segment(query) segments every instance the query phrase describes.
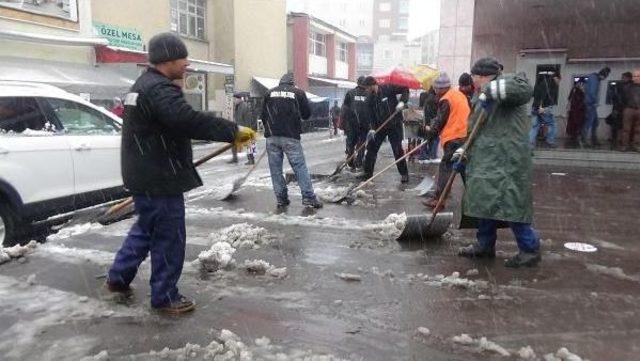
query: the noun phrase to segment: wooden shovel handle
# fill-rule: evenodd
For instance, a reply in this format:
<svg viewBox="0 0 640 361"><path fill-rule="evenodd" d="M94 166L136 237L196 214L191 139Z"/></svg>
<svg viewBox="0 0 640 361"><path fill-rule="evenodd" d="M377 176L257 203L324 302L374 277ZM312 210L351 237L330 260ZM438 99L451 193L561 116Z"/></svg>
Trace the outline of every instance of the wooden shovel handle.
<svg viewBox="0 0 640 361"><path fill-rule="evenodd" d="M368 142L366 141L362 143L354 150L354 151L352 155L350 155L342 165L340 168L344 168L349 162L353 161L362 148L366 146ZM400 109L396 109L382 124L375 129L376 134L392 120L395 116L397 114L400 112Z"/></svg>
<svg viewBox="0 0 640 361"><path fill-rule="evenodd" d="M230 144L225 145L211 153L199 159L194 162L194 166L197 167L211 159L231 149L235 145L232 143L228 143ZM125 208L133 203L133 197L128 197L123 201L113 206L106 211L102 217L109 216Z"/></svg>

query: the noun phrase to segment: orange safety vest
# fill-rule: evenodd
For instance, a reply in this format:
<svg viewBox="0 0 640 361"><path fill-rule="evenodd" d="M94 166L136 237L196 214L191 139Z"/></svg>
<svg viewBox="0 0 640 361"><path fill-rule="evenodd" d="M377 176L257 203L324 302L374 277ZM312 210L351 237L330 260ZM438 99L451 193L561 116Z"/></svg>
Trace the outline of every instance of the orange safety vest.
<svg viewBox="0 0 640 361"><path fill-rule="evenodd" d="M467 130L468 118L470 114L470 109L467 98L464 94L457 89L452 88L440 99L449 101L450 109L449 116L445 125L440 134L440 141L443 146L448 142L455 139L462 139L467 137Z"/></svg>

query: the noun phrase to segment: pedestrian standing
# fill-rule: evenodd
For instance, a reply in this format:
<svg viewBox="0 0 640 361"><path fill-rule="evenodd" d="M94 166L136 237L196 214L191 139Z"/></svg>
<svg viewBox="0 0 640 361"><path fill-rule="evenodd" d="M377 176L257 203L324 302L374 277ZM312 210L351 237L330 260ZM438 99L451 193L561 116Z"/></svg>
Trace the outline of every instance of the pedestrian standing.
<svg viewBox="0 0 640 361"><path fill-rule="evenodd" d="M262 118L265 123L265 133L270 172L278 209L282 209L290 204L286 182L282 173L285 154L294 172L302 194L302 204L307 207L322 208L322 204L315 195L300 139L302 124L300 119L308 119L311 114L308 100L305 93L294 85L294 78L292 73L287 73L282 77L278 86L270 90L265 96L262 114Z"/></svg>
<svg viewBox="0 0 640 361"><path fill-rule="evenodd" d="M623 151L629 151L640 152L640 69L635 69L632 74L632 83L627 86L624 92L623 100L624 104L623 122L623 126L621 146Z"/></svg>
<svg viewBox="0 0 640 361"><path fill-rule="evenodd" d="M364 77L360 77L355 88L348 91L344 98L341 115L347 137L346 142L346 154L347 158L351 157L357 148L361 148L353 159L349 162L348 166L353 170L362 167L365 149L360 145L365 144L371 121L371 112L367 100L369 94L367 90L363 85Z"/></svg>
<svg viewBox="0 0 640 361"><path fill-rule="evenodd" d="M623 128L623 115L625 107L624 95L628 86L632 83L632 72L626 72L621 75L621 80L615 84L611 95L612 111L610 115L606 118L606 122L610 127L610 132L611 136L610 143L612 150L619 150L620 148L621 132Z"/></svg>
<svg viewBox="0 0 640 361"><path fill-rule="evenodd" d="M195 111L187 102L180 87L171 82L182 79L189 64L187 48L180 38L172 33L162 33L153 37L148 44L149 62L153 65L137 79L124 101L125 110L122 132L122 173L125 188L132 194L138 218L130 230L109 271L105 286L108 291L127 297L132 296L130 285L147 254L151 254L151 305L154 309L173 314L180 314L195 309L195 302L179 293L177 286L183 267L186 242L184 192L200 186L202 182L193 164L191 139L241 143L254 137L255 133L248 128L240 127L230 121L215 117L212 113Z"/></svg>
<svg viewBox="0 0 640 361"><path fill-rule="evenodd" d="M530 145L533 150L536 146L538 133L542 125L546 127L545 141L544 145L548 148L556 148L556 131L557 133L556 121L553 113L557 104L558 92L558 86L560 79L560 74L556 72L551 76L546 74L540 75L534 89L534 98L532 106L532 125L529 137Z"/></svg>
<svg viewBox="0 0 640 361"><path fill-rule="evenodd" d="M425 126L423 136L429 141L434 138L439 136L443 149L444 154L439 165L435 193L428 199L423 203L428 207L435 208L441 195L452 172L452 164L451 160L454 153L457 149L463 146L467 135L467 123L470 112L470 108L466 96L462 92L457 89L452 89L450 79L446 72L442 72L433 84L438 100L438 106L437 115L430 122L431 126Z"/></svg>
<svg viewBox="0 0 640 361"><path fill-rule="evenodd" d="M465 72L459 77L458 84L458 90L464 94L467 97L470 108L471 106L471 100L475 92L474 86L473 84L473 80L470 74Z"/></svg>
<svg viewBox="0 0 640 361"><path fill-rule="evenodd" d="M431 122L437 115L437 104L438 102L436 93L432 85L427 92L425 98L423 111L425 124L427 126L431 126ZM439 145L439 138L436 134L436 136L431 138L428 142L430 142L423 149L424 153L422 158L424 159L418 158L421 160L429 160L436 159L437 157Z"/></svg>
<svg viewBox="0 0 640 361"><path fill-rule="evenodd" d="M253 124L253 116L249 104L245 101L242 93L234 93L234 121L240 126L248 127L255 131L255 127ZM256 146L255 141L253 141L246 146L247 156L247 161L244 165L253 165L255 162L255 152ZM238 150L235 146L233 149L233 158L237 163L237 154Z"/></svg>
<svg viewBox="0 0 640 361"><path fill-rule="evenodd" d="M587 144L587 137L591 134L591 146L596 147L600 145L597 138L597 130L599 122L598 117L597 110L599 99L600 82L609 76L610 72L610 68L604 67L597 73L593 73L588 76L585 86L585 120L582 132L582 140L583 144Z"/></svg>
<svg viewBox="0 0 640 361"><path fill-rule="evenodd" d="M388 84L382 85L378 85L376 79L370 76L363 81L369 92L368 101L372 115L370 128L367 138L367 149L364 164L364 171L357 177L361 180L365 180L372 177L376 161L378 151L385 138L389 139L395 159L397 160L404 156L404 151L402 146L403 134L403 116L401 111L404 107L409 98L409 90L407 87ZM406 184L409 180L408 169L406 159L397 164L397 168L401 176L401 182ZM385 122L397 109L397 112L389 122L381 129L376 132L375 130Z"/></svg>
<svg viewBox="0 0 640 361"><path fill-rule="evenodd" d="M339 107L338 102L336 99L333 106L330 110L330 115L332 123L333 131L333 136L336 136L338 133L339 125L341 110L340 105Z"/></svg>
<svg viewBox="0 0 640 361"><path fill-rule="evenodd" d="M475 86L478 91L473 101L474 110L468 125L471 130L483 112L488 115L467 153L467 159L460 159L463 149L459 149L452 158L456 161L455 169L461 171L466 163L466 181L462 204L462 215L477 219L477 243L459 250L459 255L472 258L479 257L495 258L495 243L497 239L497 229L500 224L506 224L512 229L520 252L505 262L506 267L535 266L540 260L540 244L538 235L531 226L533 217L532 194L532 159L528 141L530 122L527 112L527 105L532 96L532 88L525 79L518 75L502 75L498 61L493 58L483 58L476 62L471 71Z"/></svg>
<svg viewBox="0 0 640 361"><path fill-rule="evenodd" d="M580 79L575 84L568 97L568 103L569 101L567 120L566 133L568 137L566 145L570 147L579 147L581 144L581 131L582 131L585 118L585 110L586 108L585 103L584 80Z"/></svg>

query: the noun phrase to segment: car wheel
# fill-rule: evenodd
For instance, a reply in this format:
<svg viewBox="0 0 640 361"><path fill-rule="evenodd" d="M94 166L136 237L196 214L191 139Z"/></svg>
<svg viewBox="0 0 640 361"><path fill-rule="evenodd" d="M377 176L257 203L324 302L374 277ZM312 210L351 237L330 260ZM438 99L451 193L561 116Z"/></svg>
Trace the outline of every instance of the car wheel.
<svg viewBox="0 0 640 361"><path fill-rule="evenodd" d="M9 247L19 243L20 239L21 231L24 229L21 226L19 218L11 208L8 204L0 203L0 242L1 240L4 247Z"/></svg>

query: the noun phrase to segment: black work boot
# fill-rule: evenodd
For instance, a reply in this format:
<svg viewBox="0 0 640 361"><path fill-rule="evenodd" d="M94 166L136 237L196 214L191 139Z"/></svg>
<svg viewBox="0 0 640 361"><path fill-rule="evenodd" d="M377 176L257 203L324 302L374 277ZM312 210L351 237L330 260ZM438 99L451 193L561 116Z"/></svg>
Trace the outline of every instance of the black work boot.
<svg viewBox="0 0 640 361"><path fill-rule="evenodd" d="M133 290L130 286L126 286L111 282L107 279L103 285L103 294L106 299L113 301L117 303L125 303L129 301L133 296Z"/></svg>
<svg viewBox="0 0 640 361"><path fill-rule="evenodd" d="M403 183L404 184L409 182L409 175L407 174L405 174L401 176L401 183Z"/></svg>
<svg viewBox="0 0 640 361"><path fill-rule="evenodd" d="M277 208L279 209L283 209L290 205L290 202L288 198L286 199L278 199L277 202Z"/></svg>
<svg viewBox="0 0 640 361"><path fill-rule="evenodd" d="M487 249L482 249L478 244L475 244L460 248L458 251L458 255L462 257L473 258L495 258L496 253L495 251L495 247L491 247Z"/></svg>
<svg viewBox="0 0 640 361"><path fill-rule="evenodd" d="M522 266L529 267L533 267L537 265L541 260L541 255L539 251L533 252L524 252L520 251L520 252L511 258L505 261L505 267L515 268L524 267Z"/></svg>
<svg viewBox="0 0 640 361"><path fill-rule="evenodd" d="M194 310L196 306L195 302L189 298L182 295L179 295L178 299L172 302L167 305L159 307L154 307L155 310L164 313L172 315L178 315L189 312Z"/></svg>
<svg viewBox="0 0 640 361"><path fill-rule="evenodd" d="M319 209L323 207L323 203L322 203L316 198L306 199L306 198L302 200L302 205L306 207L310 207L312 208Z"/></svg>

